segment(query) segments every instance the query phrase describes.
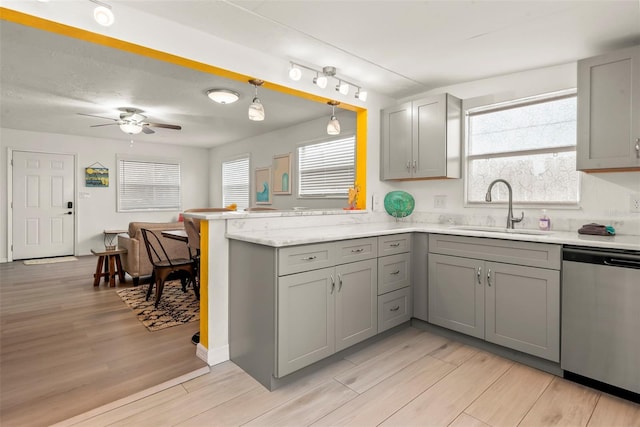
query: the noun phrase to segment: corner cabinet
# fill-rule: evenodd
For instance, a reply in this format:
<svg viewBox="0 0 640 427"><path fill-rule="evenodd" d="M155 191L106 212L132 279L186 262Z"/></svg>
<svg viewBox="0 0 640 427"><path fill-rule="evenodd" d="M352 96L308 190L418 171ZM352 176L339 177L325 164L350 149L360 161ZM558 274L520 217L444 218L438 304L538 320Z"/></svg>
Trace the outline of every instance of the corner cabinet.
<svg viewBox="0 0 640 427"><path fill-rule="evenodd" d="M428 278L429 322L446 328L555 362L559 362L560 336L560 245L441 235L429 235Z"/></svg>
<svg viewBox="0 0 640 427"><path fill-rule="evenodd" d="M442 94L405 103L382 111L381 116L381 179L387 180L442 178L459 178L461 165L461 100L449 94Z"/></svg>
<svg viewBox="0 0 640 427"><path fill-rule="evenodd" d="M625 169L640 170L640 45L607 54L578 61L577 168L582 171L609 171L615 169Z"/></svg>

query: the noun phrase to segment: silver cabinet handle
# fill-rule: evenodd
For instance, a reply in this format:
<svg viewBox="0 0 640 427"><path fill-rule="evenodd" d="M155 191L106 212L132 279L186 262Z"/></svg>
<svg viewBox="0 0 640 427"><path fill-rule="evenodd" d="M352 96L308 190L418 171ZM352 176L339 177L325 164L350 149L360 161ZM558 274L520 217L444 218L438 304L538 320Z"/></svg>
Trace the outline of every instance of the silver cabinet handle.
<svg viewBox="0 0 640 427"><path fill-rule="evenodd" d="M351 252L354 253L360 253L364 251L364 249L362 248L358 248L360 249L352 249Z"/></svg>
<svg viewBox="0 0 640 427"><path fill-rule="evenodd" d="M413 163L413 169L415 173L417 170L417 160L414 160Z"/></svg>
<svg viewBox="0 0 640 427"><path fill-rule="evenodd" d="M393 243L389 245L392 247L399 247L400 245L400 243Z"/></svg>
<svg viewBox="0 0 640 427"><path fill-rule="evenodd" d="M398 275L400 272L400 270L397 270L393 272L390 272L390 275Z"/></svg>
<svg viewBox="0 0 640 427"><path fill-rule="evenodd" d="M338 274L339 283L338 292L340 292L342 288L343 282L341 274Z"/></svg>
<svg viewBox="0 0 640 427"><path fill-rule="evenodd" d="M301 258L302 260L309 261L313 260L317 258L316 256L311 256L307 257Z"/></svg>
<svg viewBox="0 0 640 427"><path fill-rule="evenodd" d="M396 306L392 308L391 307L390 311L398 311L400 307L398 306Z"/></svg>
<svg viewBox="0 0 640 427"><path fill-rule="evenodd" d="M331 283L331 289L330 294L334 294L333 293L335 289L335 281L333 275L330 275Z"/></svg>
<svg viewBox="0 0 640 427"><path fill-rule="evenodd" d="M636 157L639 158L640 158L640 138L637 138L636 141L635 147L636 153Z"/></svg>
<svg viewBox="0 0 640 427"><path fill-rule="evenodd" d="M410 172L411 166L411 162L409 161L407 161L406 166L407 171Z"/></svg>
<svg viewBox="0 0 640 427"><path fill-rule="evenodd" d="M479 285L481 285L481 275L482 267L478 267L477 272L477 280Z"/></svg>
<svg viewBox="0 0 640 427"><path fill-rule="evenodd" d="M487 278L487 280L488 286L492 286L491 283L491 269L488 269Z"/></svg>

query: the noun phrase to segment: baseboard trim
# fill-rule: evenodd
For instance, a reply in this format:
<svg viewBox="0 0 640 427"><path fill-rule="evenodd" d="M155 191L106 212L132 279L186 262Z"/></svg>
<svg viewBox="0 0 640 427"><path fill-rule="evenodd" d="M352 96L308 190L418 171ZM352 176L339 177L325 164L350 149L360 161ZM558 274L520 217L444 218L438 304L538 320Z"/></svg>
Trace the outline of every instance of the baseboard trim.
<svg viewBox="0 0 640 427"><path fill-rule="evenodd" d="M52 425L52 427L68 427L88 420L92 418L144 398L206 374L210 372L209 365L193 371L144 390L86 412Z"/></svg>
<svg viewBox="0 0 640 427"><path fill-rule="evenodd" d="M196 356L207 363L209 366L213 366L229 360L230 360L229 351L229 346L227 345L213 349L208 349L198 343L196 351Z"/></svg>

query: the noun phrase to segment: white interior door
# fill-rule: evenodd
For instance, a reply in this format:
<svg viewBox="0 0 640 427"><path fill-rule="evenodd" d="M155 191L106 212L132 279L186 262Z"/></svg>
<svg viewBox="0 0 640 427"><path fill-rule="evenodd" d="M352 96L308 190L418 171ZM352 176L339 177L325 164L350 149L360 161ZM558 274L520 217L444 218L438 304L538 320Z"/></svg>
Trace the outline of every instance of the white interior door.
<svg viewBox="0 0 640 427"><path fill-rule="evenodd" d="M13 151L13 190L12 230L13 236L13 259L24 259L73 255L74 251L74 185L74 155Z"/></svg>

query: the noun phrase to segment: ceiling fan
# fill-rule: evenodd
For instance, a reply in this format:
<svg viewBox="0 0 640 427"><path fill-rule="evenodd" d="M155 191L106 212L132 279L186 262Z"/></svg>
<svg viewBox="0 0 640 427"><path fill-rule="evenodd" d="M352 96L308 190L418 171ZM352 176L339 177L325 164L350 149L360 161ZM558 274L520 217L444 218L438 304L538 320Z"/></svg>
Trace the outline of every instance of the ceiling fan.
<svg viewBox="0 0 640 427"><path fill-rule="evenodd" d="M80 115L99 118L113 121L113 123L100 124L96 125L92 125L89 127L97 127L113 125L118 125L123 132L132 135L141 133L150 134L156 133L150 128L153 127L177 130L181 130L182 126L169 124L146 122L147 117L141 114L144 111L134 108L119 108L121 112L118 119L95 115L82 113L76 113Z"/></svg>

